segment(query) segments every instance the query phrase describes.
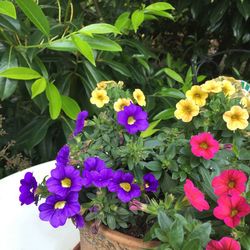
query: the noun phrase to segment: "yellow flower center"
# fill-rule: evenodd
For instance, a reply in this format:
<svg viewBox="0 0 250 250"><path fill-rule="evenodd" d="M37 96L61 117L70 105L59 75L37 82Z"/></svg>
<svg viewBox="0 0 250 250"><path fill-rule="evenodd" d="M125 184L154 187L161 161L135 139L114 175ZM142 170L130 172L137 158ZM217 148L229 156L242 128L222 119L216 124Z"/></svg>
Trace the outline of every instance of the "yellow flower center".
<svg viewBox="0 0 250 250"><path fill-rule="evenodd" d="M198 93L196 93L195 92L194 97L199 98L202 96Z"/></svg>
<svg viewBox="0 0 250 250"><path fill-rule="evenodd" d="M104 95L102 94L97 94L96 98L101 101L105 100L104 99Z"/></svg>
<svg viewBox="0 0 250 250"><path fill-rule="evenodd" d="M233 114L231 117L232 120L239 120L240 118L238 114Z"/></svg>
<svg viewBox="0 0 250 250"><path fill-rule="evenodd" d="M63 178L65 179L61 180L61 186L66 188L71 187L71 180L68 178Z"/></svg>
<svg viewBox="0 0 250 250"><path fill-rule="evenodd" d="M57 209L63 209L66 203L66 201L59 201L55 203L54 208Z"/></svg>
<svg viewBox="0 0 250 250"><path fill-rule="evenodd" d="M234 188L235 186L235 182L234 181L230 181L228 184L229 189L230 188Z"/></svg>
<svg viewBox="0 0 250 250"><path fill-rule="evenodd" d="M136 121L133 116L129 116L127 122L129 125L133 125L135 122Z"/></svg>
<svg viewBox="0 0 250 250"><path fill-rule="evenodd" d="M199 148L207 149L208 147L207 143L206 142L202 142L199 146L201 147Z"/></svg>
<svg viewBox="0 0 250 250"><path fill-rule="evenodd" d="M145 188L149 188L149 184L147 183L145 183Z"/></svg>
<svg viewBox="0 0 250 250"><path fill-rule="evenodd" d="M124 191L129 192L131 190L131 186L130 183L126 182L122 183L120 183L120 186Z"/></svg>
<svg viewBox="0 0 250 250"><path fill-rule="evenodd" d="M233 209L231 212L231 217L233 217L237 215L238 214L238 210L237 209Z"/></svg>

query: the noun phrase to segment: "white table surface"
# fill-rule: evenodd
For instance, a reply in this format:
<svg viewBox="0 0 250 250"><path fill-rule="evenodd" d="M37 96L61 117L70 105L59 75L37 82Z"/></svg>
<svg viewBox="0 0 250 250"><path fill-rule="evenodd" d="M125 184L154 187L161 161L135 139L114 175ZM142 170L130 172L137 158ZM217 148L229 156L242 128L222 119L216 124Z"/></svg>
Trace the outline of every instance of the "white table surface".
<svg viewBox="0 0 250 250"><path fill-rule="evenodd" d="M75 245L79 242L79 232L69 219L63 227L55 229L47 222L39 220L39 214L38 207L33 204L21 206L19 200L19 191L20 181L26 172L32 172L38 182L40 183L45 175L49 175L50 171L55 167L55 161L44 163L14 174L0 180L0 250L72 250Z"/></svg>

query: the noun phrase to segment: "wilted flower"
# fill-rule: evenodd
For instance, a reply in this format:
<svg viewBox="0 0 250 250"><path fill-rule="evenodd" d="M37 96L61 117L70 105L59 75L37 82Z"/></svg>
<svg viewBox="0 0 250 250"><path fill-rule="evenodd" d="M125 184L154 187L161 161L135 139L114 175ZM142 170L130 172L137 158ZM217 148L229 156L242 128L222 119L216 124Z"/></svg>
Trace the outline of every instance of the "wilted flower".
<svg viewBox="0 0 250 250"><path fill-rule="evenodd" d="M204 133L199 133L198 135L192 136L190 141L191 149L192 153L196 156L198 157L202 157L207 160L208 160L212 159L219 150L219 142L213 138L213 137L210 133L206 132L202 132Z"/></svg>
<svg viewBox="0 0 250 250"><path fill-rule="evenodd" d="M72 219L77 229L78 227L79 229L84 227L85 224L83 216L81 214L77 214L73 216Z"/></svg>
<svg viewBox="0 0 250 250"><path fill-rule="evenodd" d="M201 87L197 85L193 85L191 89L186 92L186 95L187 99L191 100L197 105L200 107L204 106L206 104L206 100L208 96L208 93L203 91Z"/></svg>
<svg viewBox="0 0 250 250"><path fill-rule="evenodd" d="M209 241L209 242L206 247L206 250L240 250L241 248L239 242L229 237L223 237L222 239L218 241L214 240Z"/></svg>
<svg viewBox="0 0 250 250"><path fill-rule="evenodd" d="M194 103L194 101L186 99L187 100L182 100L177 103L176 105L176 109L174 113L174 114L177 119L181 119L184 122L190 122L193 118L193 117L198 115L199 113L199 106Z"/></svg>
<svg viewBox="0 0 250 250"><path fill-rule="evenodd" d="M135 199L133 199L129 204L129 210L132 211L142 211L146 212L147 210L147 204L142 203L139 201Z"/></svg>
<svg viewBox="0 0 250 250"><path fill-rule="evenodd" d="M19 199L21 203L21 205L25 204L28 205L34 202L35 202L35 192L37 188L37 182L35 178L31 172L27 172L22 180L20 181L21 185L19 189L19 190L21 193L19 197Z"/></svg>
<svg viewBox="0 0 250 250"><path fill-rule="evenodd" d="M145 96L143 92L139 89L135 89L134 93L133 91L133 96L134 98L140 106L146 106Z"/></svg>
<svg viewBox="0 0 250 250"><path fill-rule="evenodd" d="M246 109L244 109L239 106L235 106L231 107L230 111L225 112L223 115L223 120L227 123L227 127L229 130L244 129L248 126L248 121L249 115Z"/></svg>
<svg viewBox="0 0 250 250"><path fill-rule="evenodd" d="M233 228L237 226L240 222L241 217L244 217L250 213L250 206L247 202L245 198L238 195L232 195L231 197L226 195L223 195L217 200L218 206L214 208L213 213L215 217L219 219L224 221L225 224L229 227Z"/></svg>
<svg viewBox="0 0 250 250"><path fill-rule="evenodd" d="M203 193L197 188L196 188L191 180L187 179L184 185L184 190L186 198L187 198L191 205L199 211L201 212L204 210L209 210L210 207L208 203L205 199L205 197Z"/></svg>
<svg viewBox="0 0 250 250"><path fill-rule="evenodd" d="M118 112L123 110L125 106L129 106L131 102L131 100L126 98L119 98L114 104L114 109L117 113Z"/></svg>
<svg viewBox="0 0 250 250"><path fill-rule="evenodd" d="M144 187L145 191L150 192L157 192L158 185L159 185L158 181L152 173L148 173L143 176L144 183Z"/></svg>
<svg viewBox="0 0 250 250"><path fill-rule="evenodd" d="M214 80L209 80L207 81L203 84L201 86L202 90L208 93L218 93L222 91L222 87L221 87L220 83Z"/></svg>
<svg viewBox="0 0 250 250"><path fill-rule="evenodd" d="M246 177L245 173L239 170L229 169L231 170L225 170L221 172L219 176L214 177L212 181L212 186L214 189L214 193L218 196L224 195L225 194L232 195L234 194L239 195L245 191L246 189L247 175Z"/></svg>
<svg viewBox="0 0 250 250"><path fill-rule="evenodd" d="M107 83L110 81L102 81L98 83L97 84L97 88L100 89L106 89L107 87Z"/></svg>
<svg viewBox="0 0 250 250"><path fill-rule="evenodd" d="M120 125L123 125L129 134L134 134L138 132L139 131L143 131L147 129L149 125L147 119L147 112L143 111L141 107L132 103L128 106L125 106L123 110L117 113L117 120Z"/></svg>
<svg viewBox="0 0 250 250"><path fill-rule="evenodd" d="M67 166L69 162L70 149L68 145L64 145L59 151L56 157L56 165L59 166Z"/></svg>
<svg viewBox="0 0 250 250"><path fill-rule="evenodd" d="M232 151L233 147L233 144L229 143L225 143L227 144L223 144L223 149L225 149L229 151Z"/></svg>
<svg viewBox="0 0 250 250"><path fill-rule="evenodd" d="M88 116L88 112L87 111L83 111L79 113L76 120L75 131L74 129L73 135L76 136L80 133L81 133L84 127L85 121L85 120Z"/></svg>
<svg viewBox="0 0 250 250"><path fill-rule="evenodd" d="M91 103L96 105L99 108L103 107L105 104L109 103L109 97L107 95L107 91L102 89L100 90L96 89L91 93L92 97L91 96L90 101Z"/></svg>

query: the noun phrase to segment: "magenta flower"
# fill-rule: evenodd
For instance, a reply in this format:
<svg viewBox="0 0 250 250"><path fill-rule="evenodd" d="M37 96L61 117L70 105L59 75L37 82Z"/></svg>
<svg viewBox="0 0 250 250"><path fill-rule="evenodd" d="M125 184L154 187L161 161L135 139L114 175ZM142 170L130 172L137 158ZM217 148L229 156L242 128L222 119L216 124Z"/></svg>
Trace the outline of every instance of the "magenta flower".
<svg viewBox="0 0 250 250"><path fill-rule="evenodd" d="M234 194L239 195L245 191L246 187L247 177L243 171L230 169L232 170L225 170L221 172L219 176L214 177L212 181L212 186L214 190L214 193L218 196L220 196L225 194L232 195Z"/></svg>
<svg viewBox="0 0 250 250"><path fill-rule="evenodd" d="M123 202L125 203L128 202L134 198L138 197L141 195L141 191L139 186L137 184L133 184L134 178L134 176L130 173L126 173L120 170L119 170L115 172L113 176L113 180L109 182L108 189L111 192L115 192L117 193L117 197Z"/></svg>
<svg viewBox="0 0 250 250"><path fill-rule="evenodd" d="M80 175L80 171L76 169L72 166L68 166L66 167L57 167L51 171L51 177L46 181L46 185L48 189L48 191L55 194L63 197L67 195L68 193L73 191L75 192L80 191L83 185L83 179Z"/></svg>
<svg viewBox="0 0 250 250"><path fill-rule="evenodd" d="M88 116L88 112L87 111L83 111L79 113L76 120L75 128L73 134L75 136L76 136L81 133L83 129L85 124L85 120Z"/></svg>
<svg viewBox="0 0 250 250"><path fill-rule="evenodd" d="M80 205L78 202L78 193L76 192L70 192L66 197L62 197L57 195L52 195L46 198L46 199L45 203L41 204L39 207L40 214L39 215L40 219L44 221L49 221L51 225L55 228L62 226L65 224L67 219L74 216L80 212Z"/></svg>
<svg viewBox="0 0 250 250"><path fill-rule="evenodd" d="M21 186L20 186L19 190L21 193L19 197L19 199L21 203L21 205L25 204L28 205L34 202L35 202L35 192L37 188L37 182L32 173L31 172L27 172L24 177L24 179L20 180L20 182Z"/></svg>
<svg viewBox="0 0 250 250"><path fill-rule="evenodd" d="M148 121L147 120L147 112L143 111L143 109L139 106L132 103L128 106L125 106L123 110L118 112L117 114L117 118L118 124L119 124L125 127L125 128L129 134L134 134L138 132L139 131L143 131L147 129L149 125Z"/></svg>
<svg viewBox="0 0 250 250"><path fill-rule="evenodd" d="M142 211L146 212L148 211L147 208L147 204L142 203L139 201L135 199L133 199L129 204L129 210L132 211Z"/></svg>
<svg viewBox="0 0 250 250"><path fill-rule="evenodd" d="M192 136L190 141L191 149L192 153L196 156L198 157L202 157L207 160L208 160L212 159L219 150L219 142L213 138L213 136L208 132L205 132L201 133L197 134L199 135Z"/></svg>
<svg viewBox="0 0 250 250"><path fill-rule="evenodd" d="M69 162L70 149L68 145L64 145L59 151L56 158L56 165L59 166L67 166Z"/></svg>
<svg viewBox="0 0 250 250"><path fill-rule="evenodd" d="M188 179L186 179L186 181L184 185L184 189L185 195L187 199L193 207L197 209L197 210L201 212L204 210L209 210L210 207L207 201L205 200L204 195L199 189L195 187L192 181Z"/></svg>
<svg viewBox="0 0 250 250"><path fill-rule="evenodd" d="M206 249L207 250L240 250L241 248L239 242L229 237L223 237L220 241L212 240L207 244Z"/></svg>
<svg viewBox="0 0 250 250"><path fill-rule="evenodd" d="M228 227L233 228L237 226L240 223L241 217L244 217L250 213L250 205L249 205L244 197L237 195L230 196L224 195L217 200L218 206L214 208L213 213L215 217L219 219L224 221L224 222Z"/></svg>
<svg viewBox="0 0 250 250"><path fill-rule="evenodd" d="M144 187L145 191L150 192L157 192L158 185L159 185L158 181L152 173L148 173L143 176L144 183Z"/></svg>

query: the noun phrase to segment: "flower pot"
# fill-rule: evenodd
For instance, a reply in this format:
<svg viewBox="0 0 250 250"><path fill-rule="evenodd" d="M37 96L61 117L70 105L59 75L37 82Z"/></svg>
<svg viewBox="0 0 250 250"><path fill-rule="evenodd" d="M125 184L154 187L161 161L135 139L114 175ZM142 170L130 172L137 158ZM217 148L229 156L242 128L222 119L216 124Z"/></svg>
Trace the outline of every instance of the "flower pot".
<svg viewBox="0 0 250 250"><path fill-rule="evenodd" d="M134 250L151 249L159 245L159 242L155 241L145 242L141 239L136 238L122 233L117 231L112 230L102 225L101 225L97 234L93 234L89 226L87 226L80 230L80 249L78 250Z"/></svg>

